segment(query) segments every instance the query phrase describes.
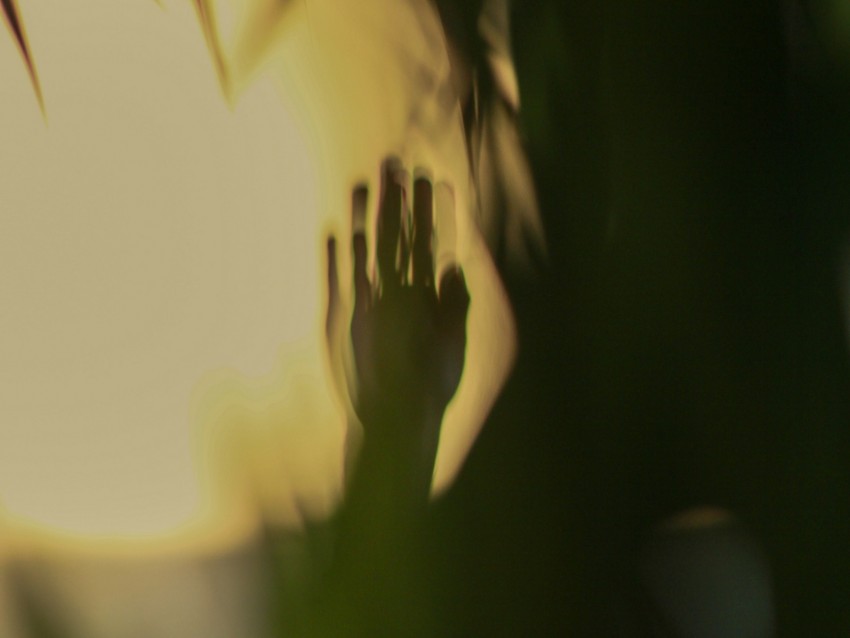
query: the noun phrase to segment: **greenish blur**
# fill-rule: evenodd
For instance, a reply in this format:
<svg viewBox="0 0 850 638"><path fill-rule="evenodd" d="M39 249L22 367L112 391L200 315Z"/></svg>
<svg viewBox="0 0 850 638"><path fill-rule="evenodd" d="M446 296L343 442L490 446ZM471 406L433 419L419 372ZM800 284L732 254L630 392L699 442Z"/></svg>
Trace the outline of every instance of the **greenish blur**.
<svg viewBox="0 0 850 638"><path fill-rule="evenodd" d="M539 193L550 253L534 279L504 273L518 317L521 349L517 367L454 487L399 544L366 543L356 569L338 581L330 603L314 602L333 563L334 527L317 525L304 536L270 535L269 578L280 635L493 637L502 636L657 636L644 620L651 612L637 577L638 557L655 524L679 511L704 504L732 511L762 550L771 571L778 637L850 635L850 369L847 350L848 234L850 196L850 13L841 0L794 2L715 0L618 2L613 0L537 0L514 3L514 45L523 101L521 117ZM480 55L474 23L482 2L449 3L463 48L474 59ZM35 636L58 636L37 608L26 608ZM374 528L392 530L398 519L387 510L374 521Z"/></svg>
<svg viewBox="0 0 850 638"><path fill-rule="evenodd" d="M847 287L845 252L850 201L850 57L842 57L834 35L849 28L821 18L841 4L718 0L671 3L538 0L514 5L514 43L523 100L522 122L541 198L551 255L535 281L507 276L519 321L522 350L516 371L455 486L435 508L428 524L427 601L442 636L651 636L641 622L643 601L635 577L634 558L653 524L679 510L706 503L733 511L761 545L771 567L778 636L835 636L850 633L850 462L850 381L843 296Z"/></svg>

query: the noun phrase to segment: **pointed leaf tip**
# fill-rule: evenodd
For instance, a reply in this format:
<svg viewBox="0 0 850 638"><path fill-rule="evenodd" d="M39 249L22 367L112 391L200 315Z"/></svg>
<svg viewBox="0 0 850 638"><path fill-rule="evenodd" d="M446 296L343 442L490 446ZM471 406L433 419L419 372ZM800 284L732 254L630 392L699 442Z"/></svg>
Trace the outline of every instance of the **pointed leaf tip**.
<svg viewBox="0 0 850 638"><path fill-rule="evenodd" d="M0 6L7 25L16 42L27 68L36 98L43 115L45 115L45 109L42 92L33 60L29 48L25 32L15 0L0 0Z"/></svg>
<svg viewBox="0 0 850 638"><path fill-rule="evenodd" d="M230 99L230 85L229 76L224 57L219 37L214 11L210 0L194 0L194 4L203 32L206 42L212 56L215 69L219 79L222 91L226 98Z"/></svg>

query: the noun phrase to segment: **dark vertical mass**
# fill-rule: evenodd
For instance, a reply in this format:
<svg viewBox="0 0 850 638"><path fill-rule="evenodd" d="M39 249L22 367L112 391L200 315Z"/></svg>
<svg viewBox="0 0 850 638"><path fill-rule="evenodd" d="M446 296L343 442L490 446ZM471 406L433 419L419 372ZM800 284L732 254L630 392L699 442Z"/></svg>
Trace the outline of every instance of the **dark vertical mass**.
<svg viewBox="0 0 850 638"><path fill-rule="evenodd" d="M456 485L437 508L439 553L446 558L443 604L456 622L456 635L642 636L642 596L634 572L639 549L657 522L686 508L709 504L733 512L762 547L771 566L778 636L845 635L850 629L846 601L850 591L850 500L850 380L839 271L850 220L850 124L850 74L809 20L788 17L791 9L819 3L716 0L615 2L541 0L514 4L516 59L523 100L522 115L550 248L550 262L536 281L509 284L521 331L519 363Z"/></svg>

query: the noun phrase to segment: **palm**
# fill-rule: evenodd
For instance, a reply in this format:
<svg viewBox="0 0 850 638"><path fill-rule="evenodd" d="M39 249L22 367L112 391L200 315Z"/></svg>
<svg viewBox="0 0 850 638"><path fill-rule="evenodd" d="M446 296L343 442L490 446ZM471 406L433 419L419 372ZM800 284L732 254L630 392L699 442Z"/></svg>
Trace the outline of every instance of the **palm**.
<svg viewBox="0 0 850 638"><path fill-rule="evenodd" d="M439 299L434 288L417 285L394 288L378 296L370 306L354 316L352 323L352 341L360 385L357 399L361 407L390 398L414 408L427 404L441 412L453 396L460 380L464 360L466 304L459 290L452 300L445 289L450 285L457 290L463 287L461 276L453 273L445 278Z"/></svg>

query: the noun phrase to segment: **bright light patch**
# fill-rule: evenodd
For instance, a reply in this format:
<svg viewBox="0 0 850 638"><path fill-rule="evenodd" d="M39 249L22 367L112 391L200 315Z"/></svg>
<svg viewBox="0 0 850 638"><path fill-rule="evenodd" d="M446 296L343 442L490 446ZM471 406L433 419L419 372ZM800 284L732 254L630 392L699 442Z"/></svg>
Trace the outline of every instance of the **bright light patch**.
<svg viewBox="0 0 850 638"><path fill-rule="evenodd" d="M339 496L345 416L332 395L323 346L324 232L347 236L350 186L368 178L376 189L379 161L390 152L454 185L459 257L471 292L467 365L459 394L446 416L435 476L435 489L444 489L455 476L507 374L514 351L512 314L492 263L470 215L475 205L460 118L439 23L428 1L295 2L217 3L232 94L225 100L192 3L127 0L44 0L19 3L44 95L48 123L44 123L19 53L10 38L0 38L0 173L4 182L0 210L0 345L0 498L10 529L88 542L193 539L200 533L233 542L254 531L261 513L285 524L330 511Z"/></svg>
<svg viewBox="0 0 850 638"><path fill-rule="evenodd" d="M202 489L197 476L189 404L200 380L212 370L227 369L249 376L268 374L278 363L281 345L312 340L320 310L316 176L303 136L277 91L268 82L255 84L233 111L228 111L190 4L177 2L163 10L154 3L106 1L25 3L22 8L49 104L47 126L42 120L15 48L0 38L4 96L0 104L0 163L4 181L0 239L0 294L4 300L0 338L0 402L4 411L0 432L0 499L11 516L73 534L117 536L161 534L197 520Z"/></svg>

